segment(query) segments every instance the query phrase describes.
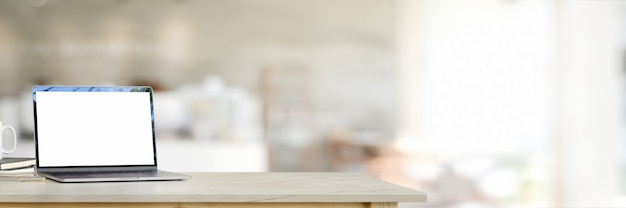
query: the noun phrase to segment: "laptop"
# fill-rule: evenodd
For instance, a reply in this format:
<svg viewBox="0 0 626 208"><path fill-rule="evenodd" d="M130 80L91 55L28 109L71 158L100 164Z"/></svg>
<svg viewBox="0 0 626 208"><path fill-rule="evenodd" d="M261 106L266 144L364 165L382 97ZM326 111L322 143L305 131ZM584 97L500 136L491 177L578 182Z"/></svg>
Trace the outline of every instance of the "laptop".
<svg viewBox="0 0 626 208"><path fill-rule="evenodd" d="M59 182L149 181L156 180L182 180L191 178L186 175L158 170L154 122L153 95L152 88L148 86L34 86L32 90L33 96L36 163L36 169L39 174Z"/></svg>

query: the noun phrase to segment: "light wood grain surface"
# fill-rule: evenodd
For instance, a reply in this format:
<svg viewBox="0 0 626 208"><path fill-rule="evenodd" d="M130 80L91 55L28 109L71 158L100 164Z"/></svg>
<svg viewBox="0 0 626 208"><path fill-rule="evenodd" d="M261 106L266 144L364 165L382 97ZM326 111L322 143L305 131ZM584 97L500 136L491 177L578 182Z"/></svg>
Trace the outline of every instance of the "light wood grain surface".
<svg viewBox="0 0 626 208"><path fill-rule="evenodd" d="M70 208L74 207L85 208L393 208L397 207L396 203L385 203L384 207L379 204L361 203L2 203L0 206L10 208L38 208L42 207L49 208Z"/></svg>
<svg viewBox="0 0 626 208"><path fill-rule="evenodd" d="M387 207L385 202L425 202L427 197L425 193L392 184L358 173L185 173L192 176L191 180L180 181L144 182L83 183L64 184L48 180L44 182L22 182L0 181L0 202L147 202L204 202L227 203L244 203L253 202L257 203L286 202L294 203L311 202L324 203L329 202L356 203L383 202L378 204L374 203L372 207Z"/></svg>

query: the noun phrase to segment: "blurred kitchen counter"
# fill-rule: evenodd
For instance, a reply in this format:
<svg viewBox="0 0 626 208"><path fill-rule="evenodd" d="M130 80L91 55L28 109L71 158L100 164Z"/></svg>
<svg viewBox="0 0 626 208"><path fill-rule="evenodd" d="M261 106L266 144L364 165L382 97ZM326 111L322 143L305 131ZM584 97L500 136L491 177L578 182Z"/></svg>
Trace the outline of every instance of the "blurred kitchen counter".
<svg viewBox="0 0 626 208"><path fill-rule="evenodd" d="M268 158L266 145L261 142L245 141L221 141L181 139L157 139L157 153L159 169L178 172L264 172L268 171ZM35 152L34 141L23 138L18 140L18 146L15 152L4 155L10 157L35 157ZM5 145L13 145L6 142ZM111 153L115 153L112 149Z"/></svg>

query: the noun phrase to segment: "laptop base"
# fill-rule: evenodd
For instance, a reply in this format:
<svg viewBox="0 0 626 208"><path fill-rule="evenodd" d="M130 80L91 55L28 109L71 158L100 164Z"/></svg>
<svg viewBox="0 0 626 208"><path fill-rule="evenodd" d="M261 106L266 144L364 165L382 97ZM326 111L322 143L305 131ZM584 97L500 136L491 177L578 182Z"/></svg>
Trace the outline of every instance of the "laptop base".
<svg viewBox="0 0 626 208"><path fill-rule="evenodd" d="M136 181L154 181L177 180L181 180L190 179L191 176L181 174L158 170L159 171L125 172L117 172L113 173L109 172L100 172L78 173L53 173L39 172L38 174L55 181L65 183L92 182L113 182Z"/></svg>

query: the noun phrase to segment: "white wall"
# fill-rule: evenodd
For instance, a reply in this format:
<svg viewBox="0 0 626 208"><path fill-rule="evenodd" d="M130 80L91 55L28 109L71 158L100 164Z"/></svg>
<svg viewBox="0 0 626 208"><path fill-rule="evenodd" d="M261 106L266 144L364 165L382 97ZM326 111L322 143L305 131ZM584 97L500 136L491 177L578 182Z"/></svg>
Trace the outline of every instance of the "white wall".
<svg viewBox="0 0 626 208"><path fill-rule="evenodd" d="M438 155L443 159L475 155L488 155L496 160L505 161L508 155L522 160L519 174L526 180L533 179L526 170L532 170L546 180L532 190L535 185L528 185L527 195L515 197L514 201L528 200L524 206L576 206L595 207L624 206L614 203L619 191L621 180L618 156L620 132L623 128L623 93L622 50L618 30L624 22L619 19L617 3L610 1L460 1L406 1L399 3L399 70L400 100L399 131L401 144L411 144L413 151ZM531 166L535 161L544 165L535 167Z"/></svg>
<svg viewBox="0 0 626 208"><path fill-rule="evenodd" d="M511 153L515 151L532 151L546 147L552 132L554 97L554 6L552 2L536 1L400 1L400 23L398 43L399 49L400 105L401 113L399 131L400 137L415 138L424 146L431 146L448 154L460 154L484 151Z"/></svg>
<svg viewBox="0 0 626 208"><path fill-rule="evenodd" d="M618 30L623 22L618 19L617 2L560 1L559 5L558 64L558 122L556 128L557 164L557 186L558 200L562 206L592 206L597 207L622 206L613 203L620 187L619 165L617 151L621 149L619 141L623 127L623 108L622 101L623 93L622 50ZM592 191L584 190L592 187Z"/></svg>

